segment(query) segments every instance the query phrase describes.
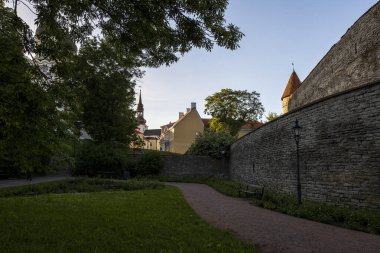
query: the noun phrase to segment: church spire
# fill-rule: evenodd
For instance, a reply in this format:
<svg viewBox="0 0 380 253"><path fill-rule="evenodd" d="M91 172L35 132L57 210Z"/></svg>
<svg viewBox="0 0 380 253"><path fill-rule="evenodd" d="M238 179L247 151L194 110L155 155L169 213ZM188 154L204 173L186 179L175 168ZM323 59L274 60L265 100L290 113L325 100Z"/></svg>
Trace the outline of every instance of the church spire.
<svg viewBox="0 0 380 253"><path fill-rule="evenodd" d="M140 88L139 100L137 108L137 112L144 112L144 110L143 106L142 101L141 89Z"/></svg>
<svg viewBox="0 0 380 253"><path fill-rule="evenodd" d="M145 125L146 121L144 118L144 108L142 103L142 99L141 90L140 88L139 101L137 106L136 115L136 120L138 125Z"/></svg>

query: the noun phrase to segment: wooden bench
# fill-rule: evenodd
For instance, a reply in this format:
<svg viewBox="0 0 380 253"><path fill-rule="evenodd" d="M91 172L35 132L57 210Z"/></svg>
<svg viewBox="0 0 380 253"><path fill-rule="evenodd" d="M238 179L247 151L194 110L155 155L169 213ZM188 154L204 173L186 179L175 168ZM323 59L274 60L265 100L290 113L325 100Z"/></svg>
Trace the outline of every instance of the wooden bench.
<svg viewBox="0 0 380 253"><path fill-rule="evenodd" d="M239 188L238 189L238 195L240 198L243 192L245 195L245 197L252 196L256 198L262 199L263 198L264 190L264 186L257 185L251 184L240 184Z"/></svg>

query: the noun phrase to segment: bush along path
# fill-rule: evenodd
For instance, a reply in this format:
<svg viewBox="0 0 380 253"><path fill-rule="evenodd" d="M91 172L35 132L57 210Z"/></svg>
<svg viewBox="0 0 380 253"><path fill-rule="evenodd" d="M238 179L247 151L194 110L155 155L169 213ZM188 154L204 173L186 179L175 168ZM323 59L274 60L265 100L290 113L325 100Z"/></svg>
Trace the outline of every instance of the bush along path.
<svg viewBox="0 0 380 253"><path fill-rule="evenodd" d="M332 226L290 216L261 208L253 206L246 200L229 197L219 193L207 185L186 183L167 183L179 188L183 193L186 199L195 211L204 219L210 223L220 228L230 230L239 237L256 245L260 252L290 252L294 253L303 252L319 252L323 253L336 252L364 252L369 253L374 252L379 252L380 246L380 236Z"/></svg>

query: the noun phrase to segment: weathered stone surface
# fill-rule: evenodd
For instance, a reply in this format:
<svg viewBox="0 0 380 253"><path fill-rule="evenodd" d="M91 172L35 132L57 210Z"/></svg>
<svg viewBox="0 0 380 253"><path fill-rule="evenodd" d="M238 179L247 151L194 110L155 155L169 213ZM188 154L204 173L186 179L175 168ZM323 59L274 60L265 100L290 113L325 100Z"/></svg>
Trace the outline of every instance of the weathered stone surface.
<svg viewBox="0 0 380 253"><path fill-rule="evenodd" d="M296 145L291 130L297 118L302 128L302 136L300 142L300 161L302 190L303 198L331 203L339 206L354 207L380 208L380 82L369 86L362 87L350 92L331 97L320 102L289 113L263 126L231 145L230 170L232 178L240 181L263 185L275 192L296 194Z"/></svg>
<svg viewBox="0 0 380 253"><path fill-rule="evenodd" d="M180 177L198 177L202 178L211 177L228 178L228 162L222 159L222 160L213 159L209 157L205 156L178 155L177 155L172 156L163 156L164 167L160 174L161 176Z"/></svg>
<svg viewBox="0 0 380 253"><path fill-rule="evenodd" d="M302 83L301 87L294 92L292 98L289 103L289 111L296 109L324 97L341 92L370 83L376 82L380 80L380 2L378 2L358 20L354 24L346 33L337 44L333 46Z"/></svg>

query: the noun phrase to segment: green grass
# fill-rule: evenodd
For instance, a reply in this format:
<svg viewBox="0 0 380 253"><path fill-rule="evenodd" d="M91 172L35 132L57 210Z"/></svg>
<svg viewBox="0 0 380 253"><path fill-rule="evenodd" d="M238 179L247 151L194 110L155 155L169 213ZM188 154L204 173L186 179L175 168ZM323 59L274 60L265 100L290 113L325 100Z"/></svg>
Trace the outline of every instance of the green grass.
<svg viewBox="0 0 380 253"><path fill-rule="evenodd" d="M44 194L25 197L17 196L0 198L0 230L1 252L128 252L255 252L253 246L237 240L228 232L214 228L198 217L188 205L179 191L171 186L159 189L153 190L90 192L55 194Z"/></svg>
<svg viewBox="0 0 380 253"><path fill-rule="evenodd" d="M338 226L351 229L369 233L380 234L380 210L375 210L348 208L343 208L337 207L320 202L304 200L300 207L297 203L295 196L279 194L267 190L266 189L262 200L252 199L252 203L257 206L294 216L319 222ZM240 183L235 181L209 178L161 178L160 180L164 181L164 180L181 182L202 183L206 184L212 187L216 190L226 195L234 197L238 197L238 190Z"/></svg>

